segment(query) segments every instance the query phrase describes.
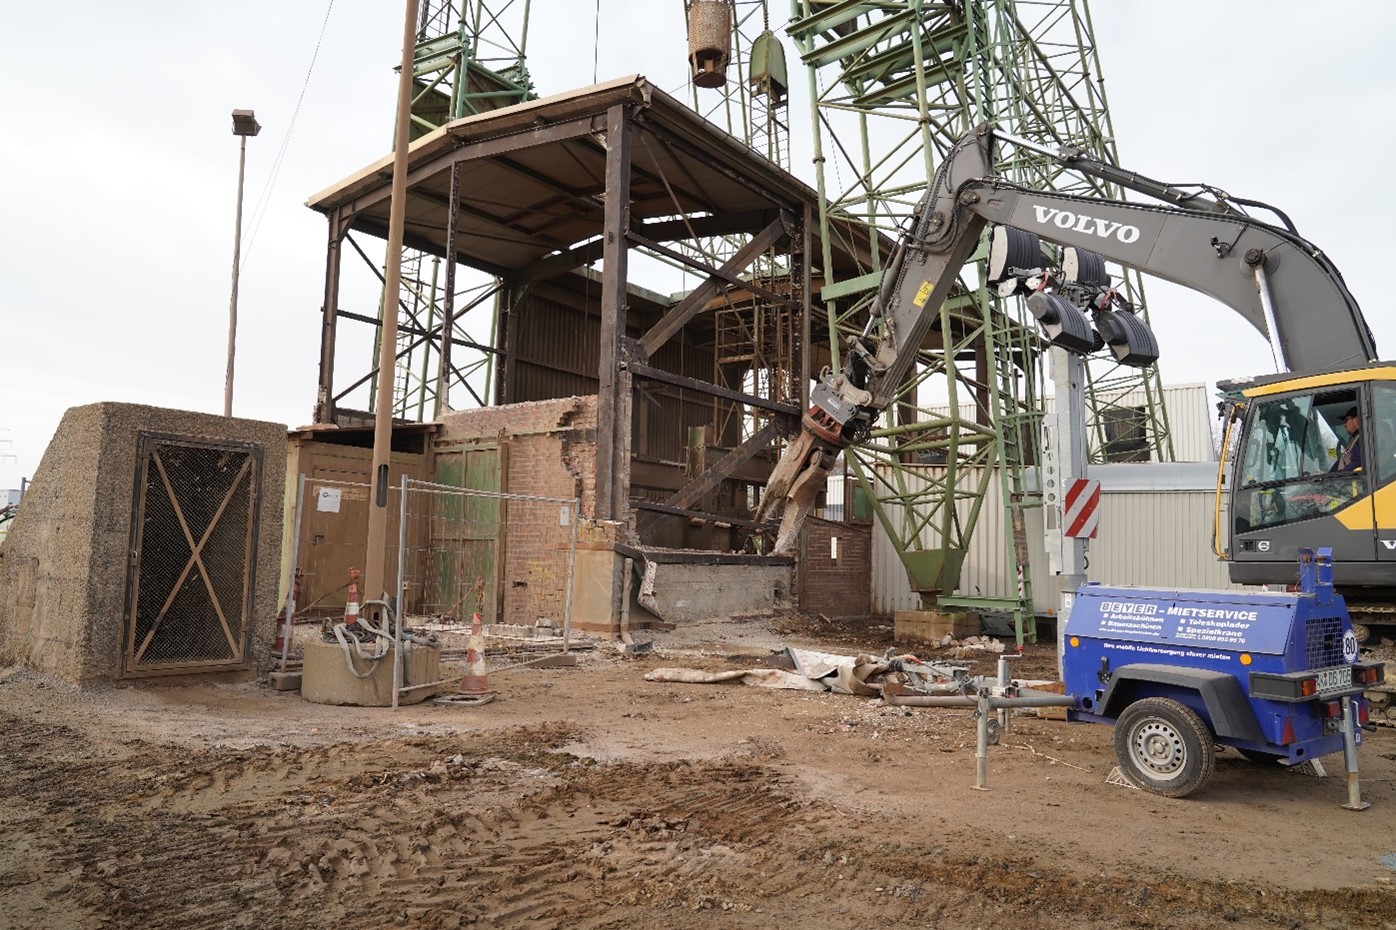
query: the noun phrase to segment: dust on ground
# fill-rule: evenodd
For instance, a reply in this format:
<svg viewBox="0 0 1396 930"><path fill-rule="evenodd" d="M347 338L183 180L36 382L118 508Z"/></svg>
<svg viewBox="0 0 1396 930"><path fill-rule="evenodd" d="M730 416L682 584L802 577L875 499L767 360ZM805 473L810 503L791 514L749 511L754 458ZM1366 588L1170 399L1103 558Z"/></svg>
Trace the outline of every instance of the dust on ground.
<svg viewBox="0 0 1396 930"><path fill-rule="evenodd" d="M515 668L490 674L499 699L482 707L353 708L316 705L258 683L180 685L149 683L82 692L19 669L0 670L0 777L7 789L0 798L0 928L531 928L739 928L797 924L825 928L1274 928L1396 928L1396 729L1370 734L1360 752L1366 812L1348 812L1340 757L1328 757L1330 777L1314 778L1223 752L1210 784L1192 798L1173 800L1105 783L1113 763L1109 728L1018 715L989 757L988 792L975 791L975 725L968 711L890 707L875 699L744 686L646 683L645 671L673 665L715 670L754 667L780 646L880 654L894 645L891 623L794 618L692 625L655 637L651 652L624 655L607 643L581 654L576 668ZM1055 653L1032 645L1013 667L1018 678L1054 678ZM996 655L978 661L975 673L993 674Z"/></svg>

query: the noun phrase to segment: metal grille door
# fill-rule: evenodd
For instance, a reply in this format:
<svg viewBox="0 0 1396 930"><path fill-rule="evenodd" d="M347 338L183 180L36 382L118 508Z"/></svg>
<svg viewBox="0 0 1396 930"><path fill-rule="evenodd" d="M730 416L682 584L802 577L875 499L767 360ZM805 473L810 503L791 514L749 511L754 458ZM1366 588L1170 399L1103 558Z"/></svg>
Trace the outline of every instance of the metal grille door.
<svg viewBox="0 0 1396 930"><path fill-rule="evenodd" d="M127 677L196 670L247 667L248 647L262 459L260 445L145 433L139 438L132 525L132 565L128 578L126 631L122 673Z"/></svg>

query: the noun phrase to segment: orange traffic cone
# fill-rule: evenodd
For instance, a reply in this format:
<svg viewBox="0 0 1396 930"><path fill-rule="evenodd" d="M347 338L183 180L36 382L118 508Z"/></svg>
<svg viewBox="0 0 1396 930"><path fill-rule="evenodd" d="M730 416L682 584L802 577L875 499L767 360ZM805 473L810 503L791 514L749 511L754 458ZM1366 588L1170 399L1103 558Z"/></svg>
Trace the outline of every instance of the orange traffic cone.
<svg viewBox="0 0 1396 930"><path fill-rule="evenodd" d="M352 625L357 623L360 615L360 595L357 583L360 573L356 568L350 568L349 573L349 583L346 598L344 624Z"/></svg>
<svg viewBox="0 0 1396 930"><path fill-rule="evenodd" d="M488 682L487 666L484 654L482 619L478 611L474 615L471 629L467 643L466 668L459 686L459 693L463 695L480 696L493 693Z"/></svg>

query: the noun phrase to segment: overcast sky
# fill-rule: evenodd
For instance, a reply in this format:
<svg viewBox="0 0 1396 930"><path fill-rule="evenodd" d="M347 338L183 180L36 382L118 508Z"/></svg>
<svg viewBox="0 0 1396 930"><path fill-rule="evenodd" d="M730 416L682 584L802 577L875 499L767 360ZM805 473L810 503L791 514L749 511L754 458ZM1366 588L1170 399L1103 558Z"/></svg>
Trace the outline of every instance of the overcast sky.
<svg viewBox="0 0 1396 930"><path fill-rule="evenodd" d="M31 476L66 408L109 399L217 413L222 412L238 154L229 114L233 108L253 108L264 129L248 144L234 413L296 426L309 422L315 393L326 222L304 200L389 151L400 53L402 3L336 0L316 54L328 2L260 0L226 3L76 0L60 16L42 4L10 5L0 39L0 163L8 188L0 241L0 316L5 352L0 367L0 490ZM1396 143L1388 102L1396 98L1396 68L1389 45L1396 32L1396 3L1360 0L1320 7L1296 0L1171 0L1165 4L1096 0L1091 9L1120 156L1125 166L1170 182L1207 181L1236 195L1277 204L1338 264L1371 323L1382 356L1396 357L1396 317L1381 289L1389 275L1387 218L1396 213L1389 162ZM682 6L679 0L601 0L601 47L592 44L594 5L534 0L529 42L529 68L544 95L636 72L686 100ZM1175 286L1147 284L1165 383L1192 383L1273 370L1265 339L1223 307ZM795 164L795 172L812 181L809 165ZM800 119L791 134L809 136Z"/></svg>

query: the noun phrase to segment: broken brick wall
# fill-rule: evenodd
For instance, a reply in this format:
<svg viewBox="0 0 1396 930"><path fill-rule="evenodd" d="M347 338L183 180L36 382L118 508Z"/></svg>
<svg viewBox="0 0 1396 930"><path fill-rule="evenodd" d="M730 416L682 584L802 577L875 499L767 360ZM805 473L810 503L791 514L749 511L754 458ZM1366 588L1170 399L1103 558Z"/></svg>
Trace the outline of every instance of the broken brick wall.
<svg viewBox="0 0 1396 930"><path fill-rule="evenodd" d="M497 451L497 486L488 489L516 495L556 498L580 498L580 514L584 520L594 513L596 482L596 396L579 396L453 412L440 419L441 430L433 444L439 476L451 469L451 456ZM495 594L503 623L530 624L544 617L561 623L566 611L571 530L560 526L560 505L505 500L500 509L499 549L502 564L495 565ZM615 527L602 524L581 534L586 546L611 550Z"/></svg>
<svg viewBox="0 0 1396 930"><path fill-rule="evenodd" d="M866 616L871 609L871 523L834 522L811 517L807 519L805 553L800 563L799 580L799 605L802 610L832 617Z"/></svg>

